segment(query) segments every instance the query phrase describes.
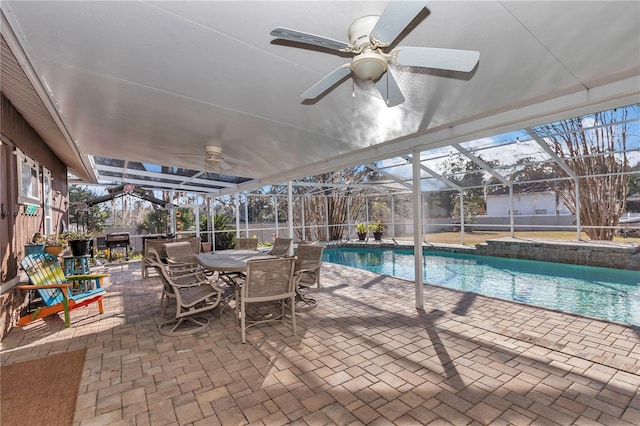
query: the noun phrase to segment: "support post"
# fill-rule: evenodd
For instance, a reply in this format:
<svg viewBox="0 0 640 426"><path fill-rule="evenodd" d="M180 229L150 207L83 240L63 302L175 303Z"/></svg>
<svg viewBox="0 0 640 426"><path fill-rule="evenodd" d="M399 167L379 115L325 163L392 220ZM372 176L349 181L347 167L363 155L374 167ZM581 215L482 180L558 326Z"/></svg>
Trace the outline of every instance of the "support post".
<svg viewBox="0 0 640 426"><path fill-rule="evenodd" d="M392 194L390 195L391 207L391 222L390 227L391 225L391 238L395 240L395 214L394 195Z"/></svg>
<svg viewBox="0 0 640 426"><path fill-rule="evenodd" d="M462 189L459 193L460 211L460 224L461 240L461 244L464 245L465 239L465 231L464 200L464 192Z"/></svg>
<svg viewBox="0 0 640 426"><path fill-rule="evenodd" d="M423 232L422 203L423 205L422 197L420 173L420 151L414 150L412 155L413 159L413 209L414 231L415 286L415 307L420 310L424 310L423 301L423 255L422 248Z"/></svg>
<svg viewBox="0 0 640 426"><path fill-rule="evenodd" d="M581 207L580 200L580 196L579 179L576 178L575 181L576 188L575 192L576 196L576 201L575 205L576 213L576 220L577 236L577 240L580 241L581 239L581 216L580 211Z"/></svg>
<svg viewBox="0 0 640 426"><path fill-rule="evenodd" d="M325 229L326 241L330 241L329 216L328 218L329 212L328 202L328 198L325 194L324 198L325 204L324 202L325 210L325 221L324 219Z"/></svg>
<svg viewBox="0 0 640 426"><path fill-rule="evenodd" d="M305 211L305 197L301 195L300 199L301 205L301 223L302 231L301 235L303 240L306 240Z"/></svg>
<svg viewBox="0 0 640 426"><path fill-rule="evenodd" d="M240 226L239 205L239 193L235 193L234 196L235 215L236 227L236 238L240 238L239 232Z"/></svg>
<svg viewBox="0 0 640 426"><path fill-rule="evenodd" d="M248 204L249 196L248 193L245 197L244 209L245 215L245 237L247 238L251 237L249 235L249 222L248 224L249 215Z"/></svg>
<svg viewBox="0 0 640 426"><path fill-rule="evenodd" d="M288 226L288 234L289 238L293 238L293 211L292 196L293 198L292 182L293 181L289 180L287 185L288 205L288 216L287 220Z"/></svg>
<svg viewBox="0 0 640 426"><path fill-rule="evenodd" d="M513 185L509 185L509 192L510 214L510 234L511 238L514 238L515 234L515 223L514 214L513 193Z"/></svg>

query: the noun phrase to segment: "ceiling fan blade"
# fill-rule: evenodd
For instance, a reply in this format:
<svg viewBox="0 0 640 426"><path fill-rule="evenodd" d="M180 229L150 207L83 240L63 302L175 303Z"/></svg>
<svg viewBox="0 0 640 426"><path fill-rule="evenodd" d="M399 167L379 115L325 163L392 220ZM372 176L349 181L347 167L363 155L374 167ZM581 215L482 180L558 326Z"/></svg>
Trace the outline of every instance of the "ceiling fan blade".
<svg viewBox="0 0 640 426"><path fill-rule="evenodd" d="M198 154L180 153L173 153L171 154L180 157L186 157L203 158L207 156L204 154Z"/></svg>
<svg viewBox="0 0 640 426"><path fill-rule="evenodd" d="M223 157L223 161L224 161L228 163L239 165L248 167L251 166L251 163L243 160L238 159L225 156Z"/></svg>
<svg viewBox="0 0 640 426"><path fill-rule="evenodd" d="M386 102L388 107L393 107L403 103L405 99L395 79L389 70L382 77L377 80L375 84L382 97Z"/></svg>
<svg viewBox="0 0 640 426"><path fill-rule="evenodd" d="M426 1L390 1L386 8L373 29L370 36L371 40L376 42L380 47L388 47L410 23L426 6Z"/></svg>
<svg viewBox="0 0 640 426"><path fill-rule="evenodd" d="M224 160L220 160L219 165L222 170L227 171L232 169L232 167Z"/></svg>
<svg viewBox="0 0 640 426"><path fill-rule="evenodd" d="M276 28L269 33L275 37L288 40L310 44L334 50L342 51L343 50L352 48L352 46L348 43L333 39L285 28Z"/></svg>
<svg viewBox="0 0 640 426"><path fill-rule="evenodd" d="M397 63L400 65L448 70L466 72L472 71L478 62L480 54L478 51L419 47L406 47L402 46L395 50L397 53Z"/></svg>
<svg viewBox="0 0 640 426"><path fill-rule="evenodd" d="M350 63L348 63L341 66L330 73L317 83L302 94L301 96L306 99L315 99L335 84L339 82L351 74Z"/></svg>

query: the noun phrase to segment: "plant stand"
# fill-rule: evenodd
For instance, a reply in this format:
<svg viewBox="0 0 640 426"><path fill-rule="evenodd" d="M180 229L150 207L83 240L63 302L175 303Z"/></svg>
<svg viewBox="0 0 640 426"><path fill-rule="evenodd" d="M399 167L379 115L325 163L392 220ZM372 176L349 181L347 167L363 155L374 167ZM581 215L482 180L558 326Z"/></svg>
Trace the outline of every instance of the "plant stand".
<svg viewBox="0 0 640 426"><path fill-rule="evenodd" d="M90 242L89 240L69 240L69 246L71 250L73 256L83 256L89 254Z"/></svg>

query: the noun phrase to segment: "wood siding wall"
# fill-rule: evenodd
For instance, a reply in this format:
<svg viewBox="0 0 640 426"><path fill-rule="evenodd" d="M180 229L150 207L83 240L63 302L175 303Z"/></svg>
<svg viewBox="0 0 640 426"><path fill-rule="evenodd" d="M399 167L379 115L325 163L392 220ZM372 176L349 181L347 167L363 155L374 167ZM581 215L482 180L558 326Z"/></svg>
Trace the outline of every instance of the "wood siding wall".
<svg viewBox="0 0 640 426"><path fill-rule="evenodd" d="M49 170L52 176L52 190L54 194L52 214L53 230L59 232L66 228L68 199L67 168L13 106L9 100L2 93L0 108L0 139L2 143L0 147L0 258L1 262L0 283L4 284L12 281L19 276L19 263L24 255L24 245L30 241L32 235L36 232L44 233L43 202L42 199L35 215L25 215L25 205L18 204L18 173L15 154L13 155L14 147L18 148L26 155L38 163L42 173L42 166ZM11 289L0 295L2 309L0 317L0 340L14 324L18 314L17 310L24 306L24 294Z"/></svg>

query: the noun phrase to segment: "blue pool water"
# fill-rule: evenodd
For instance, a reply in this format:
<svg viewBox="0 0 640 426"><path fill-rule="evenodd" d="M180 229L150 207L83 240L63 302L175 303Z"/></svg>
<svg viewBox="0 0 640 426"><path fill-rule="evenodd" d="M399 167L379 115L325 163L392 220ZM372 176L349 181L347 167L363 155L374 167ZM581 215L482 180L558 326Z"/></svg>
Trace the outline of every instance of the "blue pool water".
<svg viewBox="0 0 640 426"><path fill-rule="evenodd" d="M632 271L545 262L429 251L425 251L423 279L425 283L432 284L579 314L640 326L640 272ZM325 249L323 260L374 272L414 280L414 250L351 248Z"/></svg>

